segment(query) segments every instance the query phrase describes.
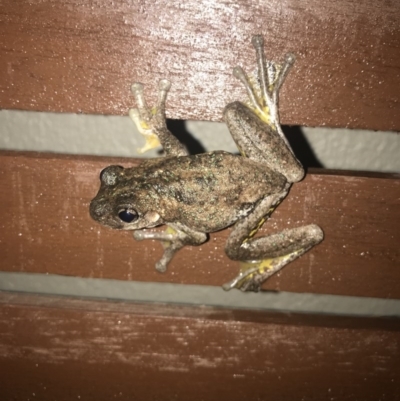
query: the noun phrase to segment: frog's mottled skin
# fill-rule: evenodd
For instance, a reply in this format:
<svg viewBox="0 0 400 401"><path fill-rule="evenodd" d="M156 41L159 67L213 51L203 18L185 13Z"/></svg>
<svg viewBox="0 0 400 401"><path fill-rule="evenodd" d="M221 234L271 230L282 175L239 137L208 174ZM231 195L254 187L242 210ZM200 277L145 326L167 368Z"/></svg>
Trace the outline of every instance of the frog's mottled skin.
<svg viewBox="0 0 400 401"><path fill-rule="evenodd" d="M232 259L245 262L238 277L223 286L226 290L235 287L245 290L257 291L261 283L292 260L298 257L322 240L323 236L322 230L313 224L280 232L266 237L252 238L257 231L288 192L292 183L302 179L305 171L294 155L282 132L279 122L278 107L279 90L294 60L294 56L288 54L282 66L266 60L263 53L263 41L261 36L253 36L253 44L257 52L258 72L257 83L251 86L241 67L234 68L234 75L245 85L250 101L250 106L237 101L227 105L224 111L224 118L242 156L238 156L222 151L189 156L181 143L168 131L165 121L165 103L170 84L167 80L161 80L159 86L159 102L153 111L145 103L142 84L133 84L132 90L139 107L129 112L141 133L147 137L148 144L145 149L157 146L161 141L166 157L146 160L138 167L125 169L119 166L110 166L101 172L101 187L98 194L91 202L90 213L93 219L106 226L117 229L136 230L134 235L137 240L152 239L163 241L165 250L162 258L155 266L160 271L165 271L175 252L186 245L199 245L207 240L207 234L235 224L226 244L226 253ZM165 223L171 228L165 232L140 230L157 226Z"/></svg>
<svg viewBox="0 0 400 401"><path fill-rule="evenodd" d="M113 228L124 229L127 225L118 218L117 214L113 209L115 204L135 205L136 209L144 215L149 212L156 210L163 220L157 223L178 222L200 232L208 232L220 230L234 223L251 212L259 201L268 193L272 193L277 189L284 189L286 182L283 176L272 171L266 171L264 166L251 160L222 151L218 151L198 155L151 159L143 162L139 167L121 170L116 185L104 187L102 193L102 204L97 200L97 208L102 205L102 212L101 217L105 217L104 209L109 209L109 213L116 217L115 219L107 218L106 223ZM137 220L135 229L148 227L144 220Z"/></svg>

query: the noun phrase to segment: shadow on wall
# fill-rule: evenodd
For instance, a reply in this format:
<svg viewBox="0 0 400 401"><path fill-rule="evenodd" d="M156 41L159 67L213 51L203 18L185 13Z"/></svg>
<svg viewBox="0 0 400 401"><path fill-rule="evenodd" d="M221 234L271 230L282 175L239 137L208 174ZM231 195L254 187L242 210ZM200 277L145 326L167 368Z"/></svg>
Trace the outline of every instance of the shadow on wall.
<svg viewBox="0 0 400 401"><path fill-rule="evenodd" d="M167 119L167 127L171 132L181 143L185 145L190 154L196 154L205 153L206 151L204 147L197 139L193 137L191 133L186 129L185 120L177 120Z"/></svg>
<svg viewBox="0 0 400 401"><path fill-rule="evenodd" d="M307 139L302 131L300 126L283 126L282 128L296 156L302 164L305 169L318 167L323 168L324 166L316 156L311 147Z"/></svg>
<svg viewBox="0 0 400 401"><path fill-rule="evenodd" d="M312 167L323 167L322 163L319 160L314 153L308 141L302 131L300 126L283 126L282 128L294 152L302 164L306 169ZM179 141L185 145L190 154L197 154L206 152L204 146L195 138L192 135L187 129L184 120L175 120L167 119L167 127Z"/></svg>

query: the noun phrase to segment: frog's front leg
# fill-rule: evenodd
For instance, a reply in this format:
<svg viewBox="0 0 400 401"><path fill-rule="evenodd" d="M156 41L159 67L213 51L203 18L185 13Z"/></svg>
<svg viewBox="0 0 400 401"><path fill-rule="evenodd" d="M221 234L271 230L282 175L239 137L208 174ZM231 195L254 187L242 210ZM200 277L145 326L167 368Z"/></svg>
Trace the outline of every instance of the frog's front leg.
<svg viewBox="0 0 400 401"><path fill-rule="evenodd" d="M134 95L138 108L129 110L129 115L135 124L138 130L146 138L146 143L144 147L138 150L143 153L162 144L164 152L166 156L183 156L189 154L184 146L180 143L178 139L174 137L168 129L166 124L165 111L166 98L171 85L170 81L166 79L161 79L158 85L158 101L156 106L152 108L148 107L144 98L143 87L142 83L134 83L131 88L132 94Z"/></svg>
<svg viewBox="0 0 400 401"><path fill-rule="evenodd" d="M284 191L279 194L269 196L262 200L251 214L236 223L227 241L225 250L230 259L242 261L241 271L237 277L223 286L226 291L237 287L243 291L259 291L262 283L290 262L302 255L323 239L323 232L316 224L290 229L286 229L278 233L262 237L252 238L288 191Z"/></svg>
<svg viewBox="0 0 400 401"><path fill-rule="evenodd" d="M163 257L154 265L159 272L166 272L168 264L177 251L187 245L199 245L203 243L207 240L207 234L194 230L180 223L167 223L168 228L164 231L139 230L134 232L134 238L137 240L151 239L161 241L164 249Z"/></svg>
<svg viewBox="0 0 400 401"><path fill-rule="evenodd" d="M144 147L138 151L143 153L162 144L165 156L184 156L188 154L186 148L172 134L167 128L165 114L165 107L167 95L172 83L163 78L158 85L158 99L157 104L154 108L149 108L144 98L143 87L142 83L134 83L131 88L132 93L136 99L137 108L129 110L129 115L135 124L138 130L146 139L146 143ZM176 252L184 246L190 244L196 245L205 241L202 236L197 233L192 233L189 229L185 229L172 225L168 225L172 227L163 232L142 231L134 231L134 238L138 240L149 239L154 239L162 241L164 248L164 253L160 261L156 263L156 269L161 272L165 272L168 264Z"/></svg>

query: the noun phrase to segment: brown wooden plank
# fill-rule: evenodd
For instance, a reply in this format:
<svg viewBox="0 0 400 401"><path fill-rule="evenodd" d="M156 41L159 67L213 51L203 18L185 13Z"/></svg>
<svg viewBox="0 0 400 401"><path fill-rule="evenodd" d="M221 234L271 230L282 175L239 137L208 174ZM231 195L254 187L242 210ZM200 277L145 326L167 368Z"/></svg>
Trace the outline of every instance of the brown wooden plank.
<svg viewBox="0 0 400 401"><path fill-rule="evenodd" d="M400 388L400 320L395 320L275 314L236 311L208 308L196 308L87 301L5 294L0 295L0 378L2 399L15 401L29 399L52 400L110 400L115 398L125 400L267 400L309 399L328 400L399 400Z"/></svg>
<svg viewBox="0 0 400 401"><path fill-rule="evenodd" d="M129 88L132 82L141 81L147 85L147 93L154 102L156 82L162 77L171 78L173 85L168 104L168 115L172 118L207 120L220 120L223 106L242 95L244 90L231 74L232 68L239 63L251 72L255 65L250 40L251 34L262 33L265 37L265 47L272 58L279 59L288 51L294 52L298 59L282 94L281 111L283 123L316 126L355 127L386 130L400 130L400 5L399 1L367 0L352 3L346 0L273 0L266 2L236 1L214 2L194 0L187 1L173 0L167 3L142 0L134 2L110 1L90 2L83 0L30 2L22 0L4 1L0 4L0 108L108 114L126 114L132 103Z"/></svg>
<svg viewBox="0 0 400 401"><path fill-rule="evenodd" d="M160 243L150 241L136 242L128 232L120 232L105 228L92 221L87 207L99 188L99 172L109 164L131 165L138 162L118 159L66 156L46 154L1 152L0 159L0 219L2 226L0 233L1 271L50 273L86 277L110 278L126 280L168 282L195 284L221 285L236 275L239 268L238 263L230 260L224 255L224 246L229 230L212 234L209 243L199 247L188 247L178 253L165 274L155 272L154 265L163 252ZM275 232L283 228L315 223L321 226L326 234L322 244L288 266L264 285L264 289L389 298L400 298L400 257L399 253L400 233L400 179L379 174L374 177L310 174L301 183L294 185L289 195L264 227L263 232Z"/></svg>

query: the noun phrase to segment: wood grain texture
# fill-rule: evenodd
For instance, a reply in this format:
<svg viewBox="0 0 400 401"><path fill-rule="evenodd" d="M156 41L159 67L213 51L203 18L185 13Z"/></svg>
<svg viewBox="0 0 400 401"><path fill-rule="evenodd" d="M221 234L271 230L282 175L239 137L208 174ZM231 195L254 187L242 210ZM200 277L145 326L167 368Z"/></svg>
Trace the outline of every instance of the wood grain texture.
<svg viewBox="0 0 400 401"><path fill-rule="evenodd" d="M345 0L272 0L261 2L238 0L219 2L209 0L173 1L168 2L148 0L133 1L83 0L55 1L48 0L36 1L15 0L0 2L0 108L64 112L110 114L125 114L133 104L129 89L131 82L144 82L149 100L155 101L155 84L161 77L168 77L173 83L168 104L168 117L173 118L205 120L220 120L223 106L245 94L243 88L231 75L232 68L238 64L251 72L255 65L250 39L253 34L262 33L265 38L265 47L270 58L281 59L288 50L297 54L297 62L282 92L281 114L284 124L400 130L400 4L397 0L352 2Z"/></svg>
<svg viewBox="0 0 400 401"><path fill-rule="evenodd" d="M400 321L395 320L273 314L206 308L195 308L85 301L9 294L0 294L0 378L2 399L15 401L31 399L50 400L151 400L284 400L333 400L399 400L400 388Z"/></svg>
<svg viewBox="0 0 400 401"><path fill-rule="evenodd" d="M134 165L137 161L106 158L63 156L47 154L1 152L0 157L0 239L1 271L49 273L85 277L110 278L128 280L212 285L219 286L236 276L240 265L225 257L224 248L229 229L211 235L209 242L199 247L186 247L176 255L165 274L156 272L153 265L161 256L162 248L159 242L134 240L129 232L120 232L102 227L90 219L88 208L99 187L99 172L109 164ZM261 233L276 232L283 228L315 223L321 226L325 233L325 241L266 282L264 289L275 290L389 298L400 298L400 248L400 179L382 175L370 177L329 174L309 174L304 181L293 186L289 195L264 226Z"/></svg>

